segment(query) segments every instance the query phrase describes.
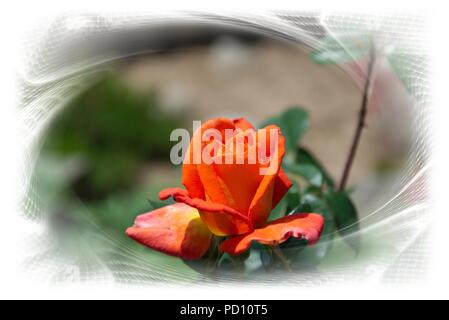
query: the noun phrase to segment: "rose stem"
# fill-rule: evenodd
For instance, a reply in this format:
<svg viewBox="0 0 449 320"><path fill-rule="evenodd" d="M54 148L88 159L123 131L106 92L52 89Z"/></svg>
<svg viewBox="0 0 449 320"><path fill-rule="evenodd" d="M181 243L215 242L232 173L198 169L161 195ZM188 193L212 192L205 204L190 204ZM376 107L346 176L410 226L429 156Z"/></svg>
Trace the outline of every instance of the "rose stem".
<svg viewBox="0 0 449 320"><path fill-rule="evenodd" d="M287 271L292 272L289 261L287 260L285 256L282 252L278 245L272 247L273 251L275 254L279 259L287 270Z"/></svg>
<svg viewBox="0 0 449 320"><path fill-rule="evenodd" d="M344 168L338 189L340 191L344 191L355 156L359 143L362 131L365 126L365 121L367 113L367 107L371 82L373 66L375 61L375 51L374 46L375 45L371 44L370 49L370 55L365 83L361 105L358 118L358 122L346 162Z"/></svg>
<svg viewBox="0 0 449 320"><path fill-rule="evenodd" d="M216 271L221 255L218 251L218 245L219 239L217 236L213 235L211 240L212 244L214 247L214 249L210 251L210 253L206 269L208 274L213 275ZM215 258L214 253L218 254Z"/></svg>

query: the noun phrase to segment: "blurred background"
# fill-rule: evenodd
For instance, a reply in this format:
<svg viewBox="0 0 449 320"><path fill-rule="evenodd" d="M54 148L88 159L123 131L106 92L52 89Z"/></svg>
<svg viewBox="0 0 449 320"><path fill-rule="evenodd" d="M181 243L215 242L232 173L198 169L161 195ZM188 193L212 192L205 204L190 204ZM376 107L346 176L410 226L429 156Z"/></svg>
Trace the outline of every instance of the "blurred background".
<svg viewBox="0 0 449 320"><path fill-rule="evenodd" d="M206 120L217 116L246 117L256 125L292 106L298 105L309 111L311 121L309 130L300 142L314 153L335 179L339 180L355 128L362 95L361 84L336 64L318 64L311 59L309 46L278 39L254 32L215 27L186 25L162 27L147 37L144 32L134 32L132 37L121 37L124 51L139 52L107 63L100 74L53 116L42 136L34 169L32 187L46 213L53 250L61 251L75 269L69 271L72 277L83 279L113 268L115 280L121 272L141 282L141 273L132 271L150 264L166 272L174 271L191 275L195 272L178 260L147 249L124 236L124 230L133 223L135 216L151 209L151 201L158 201L157 194L162 188L180 186L181 169L170 163L169 154L172 143L169 139L170 132L178 127L192 130L192 120ZM355 187L353 198L362 218L383 201L382 194L393 187L410 147L410 99L403 85L385 61L378 59L374 75L373 98L369 106L367 122L350 176L349 185ZM96 34L103 48L107 47L107 40ZM59 275L65 279L68 268L64 268ZM103 256L99 261L85 258ZM88 259L96 266L85 266ZM69 47L65 54L74 55Z"/></svg>

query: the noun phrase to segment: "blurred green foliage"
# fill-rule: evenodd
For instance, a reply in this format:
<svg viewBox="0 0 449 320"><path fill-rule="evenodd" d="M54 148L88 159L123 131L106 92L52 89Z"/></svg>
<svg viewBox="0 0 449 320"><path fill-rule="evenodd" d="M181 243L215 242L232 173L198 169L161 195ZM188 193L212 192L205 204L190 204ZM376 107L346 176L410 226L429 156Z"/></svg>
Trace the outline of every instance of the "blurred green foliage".
<svg viewBox="0 0 449 320"><path fill-rule="evenodd" d="M115 76L107 76L68 104L55 119L50 127L46 138L46 142L43 152L66 158L76 156L81 157L84 171L73 183L73 189L82 200L97 200L113 193L129 190L135 184L136 178L143 164L148 161L169 159L171 145L169 137L172 130L184 126L181 115L174 115L163 112L155 93L145 94L138 94L130 90Z"/></svg>
<svg viewBox="0 0 449 320"><path fill-rule="evenodd" d="M137 215L152 210L156 204L149 199L156 199L158 191L165 187L178 183L178 172L168 160L171 147L170 133L174 129L188 126L189 117L179 112L175 114L169 112L160 104L157 92L139 93L132 90L115 74L109 74L96 82L61 109L51 122L42 140L42 146L34 170L29 196L33 203L39 203L39 209L44 213L57 249L70 259L78 257L88 272L93 268L107 267L118 279L124 274L132 274L133 270L140 271L142 261L172 268L185 275L187 279L194 279L197 274L178 259L150 250L127 237L124 232L133 222ZM102 261L97 265L90 265L96 261ZM174 180L167 172L173 172ZM147 274L150 281L153 275Z"/></svg>

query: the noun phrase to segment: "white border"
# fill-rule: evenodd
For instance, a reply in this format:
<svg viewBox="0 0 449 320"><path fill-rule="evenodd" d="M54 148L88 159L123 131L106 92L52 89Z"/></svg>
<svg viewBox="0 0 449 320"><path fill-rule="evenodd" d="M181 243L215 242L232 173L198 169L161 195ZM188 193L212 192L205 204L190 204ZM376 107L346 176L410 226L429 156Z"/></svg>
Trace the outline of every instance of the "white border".
<svg viewBox="0 0 449 320"><path fill-rule="evenodd" d="M1 148L2 152L0 168L0 191L2 202L2 226L0 234L1 255L0 274L0 298L110 298L143 299L196 298L200 299L221 298L249 299L274 298L288 299L294 297L298 299L319 298L449 298L447 288L449 264L447 245L448 208L447 201L447 185L449 157L448 152L448 123L449 118L447 101L448 81L447 35L443 30L449 30L444 8L432 8L430 4L426 4L408 1L377 1L370 3L355 1L318 1L296 4L292 1L286 2L284 6L279 2L269 4L260 2L236 6L237 1L220 5L204 1L188 3L188 9L185 2L153 3L146 1L127 2L117 6L109 2L79 1L75 4L46 1L25 5L17 2L2 10L3 15L1 28L3 44L1 61L2 67L0 87L2 92L0 124ZM103 287L96 285L47 286L37 282L21 282L21 275L17 272L21 257L15 246L25 230L18 217L17 192L21 187L18 183L18 163L21 153L20 140L16 139L17 131L14 108L17 104L17 87L14 80L21 53L18 51L20 40L25 31L36 26L41 21L71 10L86 10L116 12L130 12L129 8L138 11L144 8L158 12L184 9L208 11L223 10L254 13L256 5L258 13L266 9L281 9L316 10L324 7L328 10L376 12L417 12L427 14L433 30L431 43L435 68L433 92L435 109L434 122L434 177L432 185L436 216L434 250L432 255L430 279L427 283L420 285L390 288L374 285L364 287L349 283L339 287L306 289L278 287L274 290L270 288L239 288L224 286L214 288L212 296L210 288L189 288L187 296L187 288L150 287L138 288Z"/></svg>

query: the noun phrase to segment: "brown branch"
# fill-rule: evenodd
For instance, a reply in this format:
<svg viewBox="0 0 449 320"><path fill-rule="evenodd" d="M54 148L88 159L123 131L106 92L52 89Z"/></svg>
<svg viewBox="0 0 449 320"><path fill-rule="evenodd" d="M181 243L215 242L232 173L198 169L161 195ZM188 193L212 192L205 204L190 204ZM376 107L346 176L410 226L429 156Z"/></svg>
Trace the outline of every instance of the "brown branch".
<svg viewBox="0 0 449 320"><path fill-rule="evenodd" d="M344 168L338 189L340 191L344 191L355 156L359 143L362 131L365 126L365 121L367 113L367 108L372 75L373 66L375 61L375 52L374 45L371 45L370 50L370 57L364 88L361 106L358 118L358 122L351 146Z"/></svg>

